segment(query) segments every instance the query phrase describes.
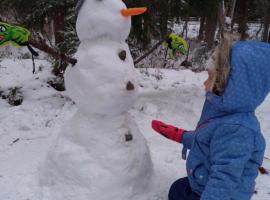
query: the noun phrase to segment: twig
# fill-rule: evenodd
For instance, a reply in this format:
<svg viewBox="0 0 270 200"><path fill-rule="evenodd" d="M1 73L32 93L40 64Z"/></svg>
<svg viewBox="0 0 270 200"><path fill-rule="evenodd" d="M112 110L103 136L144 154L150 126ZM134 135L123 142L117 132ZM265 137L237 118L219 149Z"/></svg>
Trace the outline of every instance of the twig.
<svg viewBox="0 0 270 200"><path fill-rule="evenodd" d="M38 136L40 137L28 138L21 139L19 138L15 139L11 144L8 144L11 146L20 141L29 141L43 139L49 138L46 136Z"/></svg>
<svg viewBox="0 0 270 200"><path fill-rule="evenodd" d="M38 39L40 40L36 40L32 38L31 38L29 42L29 44L38 49L45 52L46 53L57 59L59 59L71 64L74 65L77 63L77 60L68 56L65 54L49 46L45 41L40 38Z"/></svg>
<svg viewBox="0 0 270 200"><path fill-rule="evenodd" d="M137 64L147 57L159 47L165 40L164 38L163 40L161 40L156 44L147 52L139 58L134 61L134 64Z"/></svg>
<svg viewBox="0 0 270 200"><path fill-rule="evenodd" d="M259 172L263 175L269 174L270 170L263 167L259 167Z"/></svg>
<svg viewBox="0 0 270 200"><path fill-rule="evenodd" d="M270 161L270 158L266 157L263 158Z"/></svg>
<svg viewBox="0 0 270 200"><path fill-rule="evenodd" d="M159 47L163 42L167 40L167 39L170 34L170 32L168 35L157 43L147 52L139 58L134 61L134 64L137 64L147 57Z"/></svg>
<svg viewBox="0 0 270 200"><path fill-rule="evenodd" d="M20 140L20 138L18 138L14 140L10 145L11 146Z"/></svg>
<svg viewBox="0 0 270 200"><path fill-rule="evenodd" d="M73 58L70 57L64 53L60 52L52 47L49 46L45 41L45 40L40 37L39 36L37 41L34 37L31 37L29 41L29 45L30 45L50 55L56 59L59 59L66 62L71 64L74 65L77 63L77 60ZM15 21L19 24L22 24L18 22L20 21L19 20ZM37 33L34 34L37 35Z"/></svg>
<svg viewBox="0 0 270 200"><path fill-rule="evenodd" d="M256 37L258 37L258 35L261 31L263 27L263 22L262 24L261 22L260 27L256 33Z"/></svg>
<svg viewBox="0 0 270 200"><path fill-rule="evenodd" d="M34 140L45 139L49 137L47 136L38 136L40 137L28 138L22 139L22 141L30 141Z"/></svg>

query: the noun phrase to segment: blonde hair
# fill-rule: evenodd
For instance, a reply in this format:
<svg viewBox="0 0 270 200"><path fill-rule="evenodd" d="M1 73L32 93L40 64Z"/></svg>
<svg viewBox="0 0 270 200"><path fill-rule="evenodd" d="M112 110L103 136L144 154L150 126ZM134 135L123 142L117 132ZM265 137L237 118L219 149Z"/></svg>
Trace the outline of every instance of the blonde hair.
<svg viewBox="0 0 270 200"><path fill-rule="evenodd" d="M230 66L231 48L236 41L239 40L239 36L234 34L226 33L225 33L223 38L221 42L215 49L212 55L212 65L208 66L208 70L214 72L212 91L218 95L222 95L224 92L226 88L230 71Z"/></svg>

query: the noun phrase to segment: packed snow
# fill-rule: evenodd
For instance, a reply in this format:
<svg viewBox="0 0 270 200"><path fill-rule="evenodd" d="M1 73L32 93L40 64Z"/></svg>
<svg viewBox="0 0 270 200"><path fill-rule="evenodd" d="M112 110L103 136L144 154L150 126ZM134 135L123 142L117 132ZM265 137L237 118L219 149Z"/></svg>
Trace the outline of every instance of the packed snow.
<svg viewBox="0 0 270 200"><path fill-rule="evenodd" d="M119 42L124 41L128 36L130 31L131 25L130 18L124 18L119 11L126 8L125 4L121 1L117 0L104 1L102 2L94 0L84 0L79 11L76 26L77 33L80 40L81 41L88 39L93 39L105 37L108 37Z"/></svg>
<svg viewBox="0 0 270 200"><path fill-rule="evenodd" d="M134 119L128 112L134 103L137 97L139 85L137 81L137 75L128 46L125 42L130 30L131 18L135 11L127 8L123 2L114 0L101 2L94 0L85 0L80 8L77 21L77 32L80 39L80 45L75 56L78 61L75 66L70 66L65 73L65 83L67 93L77 105L78 109L74 115L62 128L61 132L50 148L45 160L40 167L40 179L41 193L39 198L43 200L87 200L91 199L108 200L114 199L123 200L148 200L154 191L148 188L154 184L152 162L148 146Z"/></svg>
<svg viewBox="0 0 270 200"><path fill-rule="evenodd" d="M166 200L169 188L173 181L181 177L186 176L185 161L181 160L181 145L168 140L151 130L151 120L157 119L170 123L188 130L194 129L199 118L204 100L203 82L207 76L207 72L195 73L188 70L173 70L145 69L135 70L128 46L125 42L129 34L133 10L127 10L123 2L115 0L101 2L94 0L86 0L81 4L76 25L78 35L81 43L76 54L78 62L74 67L69 67L65 74L66 92L57 92L48 85L48 80L53 77L50 72L50 64L44 60L36 60L38 68L36 75L31 74L32 64L31 60L5 59L0 63L0 87L3 94L13 88L19 88L24 97L22 105L14 107L9 105L7 99L0 99L0 199L9 200L93 200ZM262 124L262 128L268 142L270 138L269 123L270 99L269 97L257 112ZM267 183L270 176L265 174L258 178L254 200L269 199L270 187ZM265 159L265 168L270 169L270 160ZM198 31L195 24L192 28L192 34ZM269 148L267 148L266 157L270 154Z"/></svg>
<svg viewBox="0 0 270 200"><path fill-rule="evenodd" d="M24 100L21 106L14 107L9 105L6 100L0 99L0 189L0 199L11 200L34 200L38 199L40 190L39 181L39 168L44 161L50 147L57 137L61 130L61 127L70 120L77 110L76 105L67 97L66 92L57 92L45 82L50 78L50 65L47 61L37 60L37 66L41 69L34 75L32 75L32 65L31 60L14 60L4 59L0 64L0 81L1 89L17 86L23 88ZM155 133L151 128L150 123L152 119L160 119L166 122L174 124L187 129L193 129L199 117L203 103L204 93L202 84L207 75L206 72L198 73L194 73L188 70L174 70L143 69L138 70L140 90L138 100L129 113L133 116L145 138L149 147L154 168L156 180L160 183L156 191L154 200L165 200L171 183L175 180L186 175L185 168L185 162L181 158L181 150L182 146L167 139ZM270 147L269 149L270 133L269 117L270 109L270 97L264 103L257 111L267 143L266 157L270 158ZM270 191L269 183L270 179L269 175L260 175L257 181L256 189L257 193L254 195L253 200L268 200ZM265 160L264 167L270 169L270 161ZM108 154L113 154L110 148L106 148ZM84 155L78 155L79 158Z"/></svg>

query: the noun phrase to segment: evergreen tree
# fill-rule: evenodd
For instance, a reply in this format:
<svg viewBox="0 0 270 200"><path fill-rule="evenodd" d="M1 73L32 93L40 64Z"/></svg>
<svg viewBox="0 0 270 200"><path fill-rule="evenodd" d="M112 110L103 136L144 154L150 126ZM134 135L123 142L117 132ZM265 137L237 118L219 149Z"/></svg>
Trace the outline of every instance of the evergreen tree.
<svg viewBox="0 0 270 200"><path fill-rule="evenodd" d="M78 45L78 41L75 30L75 8L76 0L36 0L38 1L30 0L2 0L0 4L0 10L7 10L6 18L13 23L17 23L28 28L32 30L32 32L39 33L38 36L42 36L49 44L63 53L70 55L74 54ZM55 63L55 68L57 72L59 67L62 72L67 65L60 61L56 60ZM9 13L13 13L13 15L7 14Z"/></svg>

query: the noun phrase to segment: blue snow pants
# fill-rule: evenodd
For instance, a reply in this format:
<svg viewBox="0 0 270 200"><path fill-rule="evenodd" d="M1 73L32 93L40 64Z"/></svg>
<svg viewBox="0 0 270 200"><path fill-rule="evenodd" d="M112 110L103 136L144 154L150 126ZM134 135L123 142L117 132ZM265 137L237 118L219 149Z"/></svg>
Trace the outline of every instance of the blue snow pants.
<svg viewBox="0 0 270 200"><path fill-rule="evenodd" d="M189 181L187 177L183 178L182 178L173 183L170 189L168 197L169 197L169 200L200 200L200 196L192 191L190 186Z"/></svg>

